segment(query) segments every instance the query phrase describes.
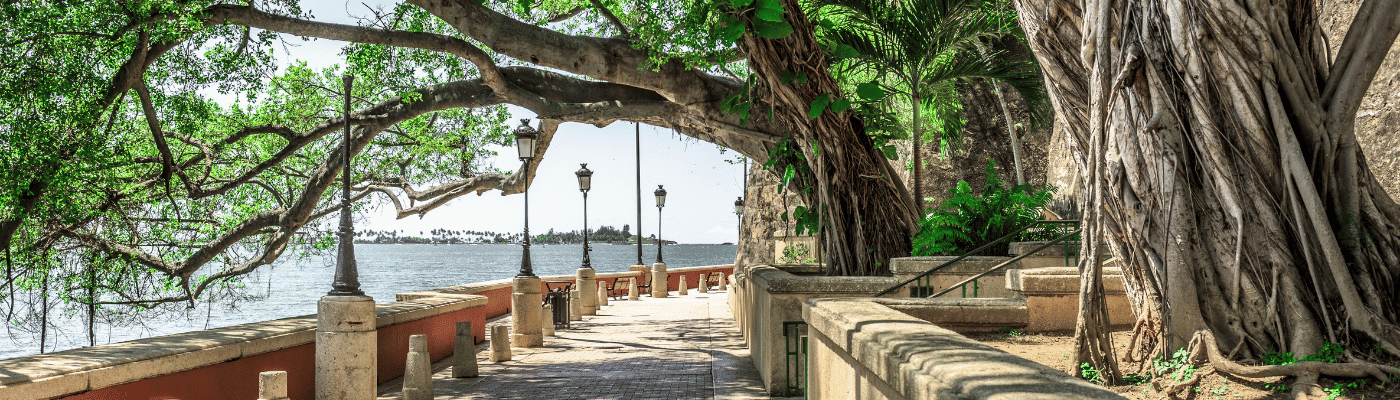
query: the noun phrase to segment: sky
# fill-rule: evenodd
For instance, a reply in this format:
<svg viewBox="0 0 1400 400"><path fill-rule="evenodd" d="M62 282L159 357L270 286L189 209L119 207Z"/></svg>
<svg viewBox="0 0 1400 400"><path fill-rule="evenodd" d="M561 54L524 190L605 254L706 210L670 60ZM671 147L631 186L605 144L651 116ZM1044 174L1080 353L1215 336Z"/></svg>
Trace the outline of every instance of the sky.
<svg viewBox="0 0 1400 400"><path fill-rule="evenodd" d="M662 184L668 193L661 226L662 238L683 243L713 243L734 242L738 234L737 217L733 212L733 203L742 193L744 173L738 152L722 152L718 145L693 139L666 129L643 124L640 129L642 212L641 233L647 237L656 233L658 220L653 191ZM633 123L620 121L603 128L577 123L561 124L530 188L530 232L537 235L553 229L561 231L579 230L583 225L583 201L574 172L585 162L594 173L588 199L588 225L593 229L605 225L621 229L623 224L632 225L631 233L637 232L637 196L636 135ZM416 235L433 229L466 230L519 233L524 228L524 200L522 195L501 196L499 190L478 195L465 195L425 215L395 219L393 205L383 205L367 215L357 215L356 230L402 230L401 235ZM299 37L283 35L288 47L277 51L282 68L299 59L315 70L344 62L339 50L347 43L322 39L303 41ZM370 15L368 7L392 8L395 2L380 1L306 0L300 4L320 22L355 24L358 18ZM495 160L495 167L512 172L521 165L513 147L494 148L501 156ZM536 118L533 112L509 105L512 125L522 118ZM217 98L234 94L211 94Z"/></svg>

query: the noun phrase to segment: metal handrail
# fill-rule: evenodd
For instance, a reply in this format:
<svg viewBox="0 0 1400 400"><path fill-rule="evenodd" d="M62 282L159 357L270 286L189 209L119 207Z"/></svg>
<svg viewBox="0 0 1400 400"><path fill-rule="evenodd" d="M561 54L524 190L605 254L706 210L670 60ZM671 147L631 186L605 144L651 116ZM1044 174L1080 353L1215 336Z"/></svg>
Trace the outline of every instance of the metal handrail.
<svg viewBox="0 0 1400 400"><path fill-rule="evenodd" d="M946 267L989 248L1041 224L1078 224L1081 220L1038 220L1013 232L988 243L953 259L945 262L919 275L897 284L889 288L874 295L873 297L879 297L893 292L898 289L934 273ZM1058 239L1051 244L1062 241ZM1076 229L1076 234L1081 229Z"/></svg>
<svg viewBox="0 0 1400 400"><path fill-rule="evenodd" d="M997 265L990 269L947 288L927 298L935 298L952 291L954 288L961 287L980 278L990 274L1011 264L1033 255L1042 250L1065 240L1074 235L1081 233L1082 227L1044 244L1030 251Z"/></svg>

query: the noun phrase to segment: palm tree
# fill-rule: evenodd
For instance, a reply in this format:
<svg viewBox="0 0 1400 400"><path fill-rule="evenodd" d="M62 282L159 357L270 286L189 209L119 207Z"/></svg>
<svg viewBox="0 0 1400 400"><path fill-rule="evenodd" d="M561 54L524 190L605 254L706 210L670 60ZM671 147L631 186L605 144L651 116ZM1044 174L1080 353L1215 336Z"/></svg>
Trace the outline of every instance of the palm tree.
<svg viewBox="0 0 1400 400"><path fill-rule="evenodd" d="M994 91L998 83L1005 83L1018 92L1027 104L1034 124L1041 120L1048 101L1040 75L1033 62L1007 60L1002 52L988 49L982 40L993 40L1020 33L1014 14L1003 2L995 0L816 0L817 16L825 28L821 37L832 41L837 56L845 59L835 63L835 74L850 82L869 79L890 94L884 105L897 111L907 108L912 115L915 206L923 213L920 142L929 139L923 125L926 117L939 134L940 152L945 155L957 149L963 125L958 85L974 78L988 79ZM1015 134L1008 121L1008 131L1014 142ZM1016 160L1020 159L1018 146L1013 146ZM1016 174L1021 175L1018 161Z"/></svg>

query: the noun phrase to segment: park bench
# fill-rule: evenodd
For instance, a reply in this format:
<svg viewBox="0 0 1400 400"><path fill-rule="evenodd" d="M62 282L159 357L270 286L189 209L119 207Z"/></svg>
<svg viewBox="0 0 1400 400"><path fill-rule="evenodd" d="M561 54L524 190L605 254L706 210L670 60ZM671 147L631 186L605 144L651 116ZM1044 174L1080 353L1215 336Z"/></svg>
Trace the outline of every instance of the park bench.
<svg viewBox="0 0 1400 400"><path fill-rule="evenodd" d="M706 285L706 289L715 288L719 285L720 280L724 279L723 272L715 271L708 274L708 278L706 278L704 284Z"/></svg>
<svg viewBox="0 0 1400 400"><path fill-rule="evenodd" d="M621 298L620 288L617 287L617 283L620 279L615 277L611 282L603 279L597 279L597 284L604 289L607 296L611 296L615 300L620 300Z"/></svg>
<svg viewBox="0 0 1400 400"><path fill-rule="evenodd" d="M649 293L651 282L652 273L649 271L641 271L642 279L638 282L637 286L638 290L642 293Z"/></svg>

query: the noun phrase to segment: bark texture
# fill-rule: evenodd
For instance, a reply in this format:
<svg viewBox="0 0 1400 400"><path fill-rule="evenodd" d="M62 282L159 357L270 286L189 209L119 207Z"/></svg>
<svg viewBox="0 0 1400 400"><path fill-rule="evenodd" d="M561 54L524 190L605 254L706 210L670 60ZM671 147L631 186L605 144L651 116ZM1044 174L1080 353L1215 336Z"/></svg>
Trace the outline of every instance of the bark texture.
<svg viewBox="0 0 1400 400"><path fill-rule="evenodd" d="M1240 355L1248 359L1265 351L1315 352L1325 341L1341 343L1358 355L1375 348L1400 355L1396 279L1399 275L1400 209L1378 184L1356 142L1354 123L1358 106L1400 27L1400 1L1366 1L1343 39L1335 57L1330 57L1312 2L1152 0L1142 1L1016 0L1016 6L1034 52L1046 74L1048 88L1085 188L1085 226L1103 241L1085 240L1083 254L1097 254L1100 242L1121 262L1130 297L1145 332L1141 357L1186 345L1197 330L1209 329L1220 348L1240 348Z"/></svg>

